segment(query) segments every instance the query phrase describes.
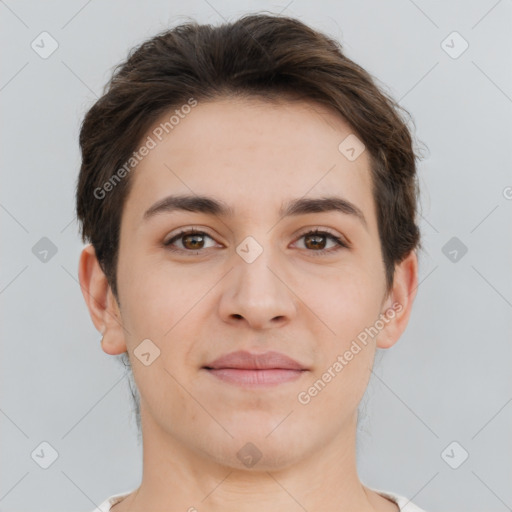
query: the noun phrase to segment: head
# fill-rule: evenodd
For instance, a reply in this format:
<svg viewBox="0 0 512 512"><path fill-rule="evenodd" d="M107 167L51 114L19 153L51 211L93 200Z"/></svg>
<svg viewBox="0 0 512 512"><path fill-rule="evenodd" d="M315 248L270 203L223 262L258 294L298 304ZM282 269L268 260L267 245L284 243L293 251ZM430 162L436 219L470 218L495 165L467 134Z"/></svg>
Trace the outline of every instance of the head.
<svg viewBox="0 0 512 512"><path fill-rule="evenodd" d="M236 464L236 451L250 439L267 457L261 464L290 463L352 423L370 375L376 349L392 347L406 327L417 284L417 251L419 244L416 165L412 137L396 103L378 87L367 72L344 55L340 44L292 18L252 15L218 27L189 23L164 32L136 47L114 73L101 98L87 111L80 133L82 163L77 189L77 210L83 241L90 242L80 261L80 279L94 324L105 334L103 349L110 354L128 354L147 425L156 426L190 449L216 460ZM235 350L283 352L302 364L301 378L269 390L247 390L215 379L207 368L215 358ZM294 420L269 433L293 409ZM140 352L150 353L151 364L143 364ZM295 445L308 432L304 446ZM208 404L208 414L196 403Z"/></svg>

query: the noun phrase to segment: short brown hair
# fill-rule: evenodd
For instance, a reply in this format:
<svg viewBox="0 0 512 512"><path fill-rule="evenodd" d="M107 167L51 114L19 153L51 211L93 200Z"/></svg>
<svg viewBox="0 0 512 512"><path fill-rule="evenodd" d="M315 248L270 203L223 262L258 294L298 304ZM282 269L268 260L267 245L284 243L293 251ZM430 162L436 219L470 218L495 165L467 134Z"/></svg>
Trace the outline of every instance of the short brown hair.
<svg viewBox="0 0 512 512"><path fill-rule="evenodd" d="M398 111L407 112L387 94L377 87L369 73L344 55L340 43L292 18L262 14L252 14L217 27L189 22L160 33L132 50L125 61L117 66L103 94L86 114L79 133L82 159L76 194L77 215L81 225L82 240L93 244L100 264L117 299L116 275L122 210L132 180L127 176L114 185L106 201L96 193L128 160L152 124L171 108L186 104L191 97L198 101L230 96L259 96L267 99L293 97L319 102L340 115L365 145L370 155L374 199L388 291L393 283L394 267L420 244L420 231L415 218L419 193L412 137Z"/></svg>

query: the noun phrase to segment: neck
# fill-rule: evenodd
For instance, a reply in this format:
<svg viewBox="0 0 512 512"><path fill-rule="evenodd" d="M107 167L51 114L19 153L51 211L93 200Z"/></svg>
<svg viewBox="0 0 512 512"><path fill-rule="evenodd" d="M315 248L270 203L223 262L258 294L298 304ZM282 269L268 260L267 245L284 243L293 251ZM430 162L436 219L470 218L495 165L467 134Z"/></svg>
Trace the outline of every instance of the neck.
<svg viewBox="0 0 512 512"><path fill-rule="evenodd" d="M286 468L279 459L261 470L250 469L241 470L213 460L205 454L194 452L164 431L150 418L143 418L143 478L139 488L116 506L112 508L112 512L140 512L150 510L181 510L191 512L275 512L307 510L335 510L339 512L352 512L356 510L364 512L383 511L394 512L399 510L396 505L362 485L357 475L355 449L356 417L352 419L340 433L329 443L313 448L310 454L302 453L296 461L289 459Z"/></svg>

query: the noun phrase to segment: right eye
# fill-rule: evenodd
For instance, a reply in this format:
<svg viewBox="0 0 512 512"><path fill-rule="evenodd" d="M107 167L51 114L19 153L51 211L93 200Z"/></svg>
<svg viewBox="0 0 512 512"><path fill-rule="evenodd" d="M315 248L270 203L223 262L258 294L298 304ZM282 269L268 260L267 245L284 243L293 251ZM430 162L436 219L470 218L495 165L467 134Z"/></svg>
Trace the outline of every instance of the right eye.
<svg viewBox="0 0 512 512"><path fill-rule="evenodd" d="M165 247L172 251L190 253L204 249L204 241L205 237L214 240L211 236L204 232L194 229L181 231L164 243ZM174 245L176 241L180 241L182 247L175 247ZM198 254L197 252L193 254Z"/></svg>

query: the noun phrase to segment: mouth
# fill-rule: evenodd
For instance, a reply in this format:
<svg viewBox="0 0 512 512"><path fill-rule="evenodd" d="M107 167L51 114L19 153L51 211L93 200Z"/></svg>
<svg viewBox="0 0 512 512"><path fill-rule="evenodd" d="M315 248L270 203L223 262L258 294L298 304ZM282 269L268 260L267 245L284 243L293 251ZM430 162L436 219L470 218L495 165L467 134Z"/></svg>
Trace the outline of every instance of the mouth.
<svg viewBox="0 0 512 512"><path fill-rule="evenodd" d="M246 387L262 387L273 386L297 380L306 373L308 369L296 361L283 354L276 352L266 352L262 354L257 354L244 351L237 351L223 356L208 364L201 368L220 381Z"/></svg>

